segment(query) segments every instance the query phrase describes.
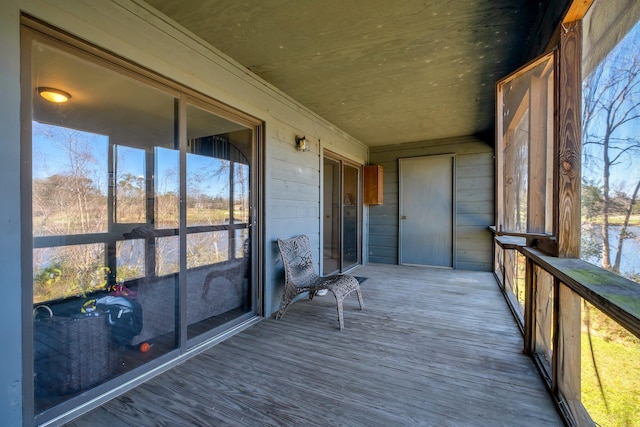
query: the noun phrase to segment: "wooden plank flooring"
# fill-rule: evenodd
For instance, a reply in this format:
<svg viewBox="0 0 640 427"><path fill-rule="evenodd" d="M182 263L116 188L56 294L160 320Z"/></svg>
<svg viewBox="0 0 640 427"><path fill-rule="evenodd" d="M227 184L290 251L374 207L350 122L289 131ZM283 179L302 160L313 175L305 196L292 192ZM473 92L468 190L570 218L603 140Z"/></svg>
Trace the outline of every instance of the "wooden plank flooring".
<svg viewBox="0 0 640 427"><path fill-rule="evenodd" d="M345 330L339 332L334 300L331 294L309 301L305 298L291 306L282 320L267 319L73 421L68 426L347 426L559 426L563 424L531 360L522 354L522 338L491 273L374 264L356 269L353 275L369 277L362 286L366 310L360 312L355 295L345 299Z"/></svg>

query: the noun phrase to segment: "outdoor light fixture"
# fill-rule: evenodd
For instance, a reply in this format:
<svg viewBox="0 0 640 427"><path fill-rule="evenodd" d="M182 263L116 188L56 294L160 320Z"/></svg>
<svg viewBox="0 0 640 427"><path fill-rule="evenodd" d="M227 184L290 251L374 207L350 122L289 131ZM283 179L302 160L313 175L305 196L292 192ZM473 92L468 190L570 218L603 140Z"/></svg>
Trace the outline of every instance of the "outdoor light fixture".
<svg viewBox="0 0 640 427"><path fill-rule="evenodd" d="M307 145L307 141L305 136L296 136L296 147L298 151L309 151L309 149Z"/></svg>
<svg viewBox="0 0 640 427"><path fill-rule="evenodd" d="M47 87L38 87L37 91L40 96L49 101L55 103L62 103L67 102L71 98L70 94L64 91L58 89Z"/></svg>

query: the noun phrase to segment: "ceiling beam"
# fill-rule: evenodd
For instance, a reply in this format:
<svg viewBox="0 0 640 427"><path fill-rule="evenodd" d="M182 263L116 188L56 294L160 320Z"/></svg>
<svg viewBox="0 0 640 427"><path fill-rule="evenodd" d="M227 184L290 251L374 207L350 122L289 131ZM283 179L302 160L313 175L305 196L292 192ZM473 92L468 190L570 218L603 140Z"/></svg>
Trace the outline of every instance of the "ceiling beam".
<svg viewBox="0 0 640 427"><path fill-rule="evenodd" d="M575 0L571 2L568 10L563 19L563 24L574 22L580 20L585 16L592 4L594 0Z"/></svg>

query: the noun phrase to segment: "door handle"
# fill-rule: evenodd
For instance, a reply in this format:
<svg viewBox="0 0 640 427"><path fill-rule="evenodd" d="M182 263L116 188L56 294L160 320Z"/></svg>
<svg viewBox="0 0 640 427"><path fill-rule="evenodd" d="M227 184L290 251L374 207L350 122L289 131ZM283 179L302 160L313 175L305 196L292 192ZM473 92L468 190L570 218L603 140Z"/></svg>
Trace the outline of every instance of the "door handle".
<svg viewBox="0 0 640 427"><path fill-rule="evenodd" d="M406 220L407 218L406 214L405 216L404 214L401 218L402 220Z"/></svg>

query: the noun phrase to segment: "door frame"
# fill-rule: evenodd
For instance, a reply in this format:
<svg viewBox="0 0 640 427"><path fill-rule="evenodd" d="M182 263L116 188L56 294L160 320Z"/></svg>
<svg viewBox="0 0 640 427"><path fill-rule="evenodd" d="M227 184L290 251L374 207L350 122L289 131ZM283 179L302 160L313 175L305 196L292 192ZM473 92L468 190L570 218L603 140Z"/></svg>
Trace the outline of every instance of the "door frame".
<svg viewBox="0 0 640 427"><path fill-rule="evenodd" d="M398 265L414 265L438 268L448 268L455 269L457 264L456 251L456 233L457 227L456 218L457 214L456 205L456 153L446 153L444 154L428 155L402 158L398 158ZM403 263L402 250L403 229L402 212L404 194L402 190L403 184L402 164L405 160L428 159L440 157L451 158L451 250L451 266L443 266L423 264L411 264Z"/></svg>
<svg viewBox="0 0 640 427"><path fill-rule="evenodd" d="M356 267L362 264L362 246L363 212L362 203L363 181L363 165L348 159L334 152L324 149L319 159L321 175L320 180L321 184L320 207L321 216L320 227L320 245L321 245L319 270L321 275L343 273ZM324 210L325 206L324 163L326 157L338 163L340 167L339 174L339 198L340 202L338 211L339 223L339 246L338 269L332 272L324 273L324 239L325 235L324 222ZM344 167L346 165L355 168L358 173L357 192L358 192L355 204L357 211L356 241L357 251L357 261L345 267L343 262L344 222L344 205L343 201L344 179Z"/></svg>

